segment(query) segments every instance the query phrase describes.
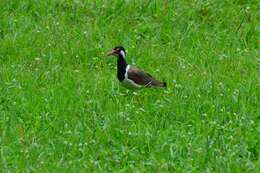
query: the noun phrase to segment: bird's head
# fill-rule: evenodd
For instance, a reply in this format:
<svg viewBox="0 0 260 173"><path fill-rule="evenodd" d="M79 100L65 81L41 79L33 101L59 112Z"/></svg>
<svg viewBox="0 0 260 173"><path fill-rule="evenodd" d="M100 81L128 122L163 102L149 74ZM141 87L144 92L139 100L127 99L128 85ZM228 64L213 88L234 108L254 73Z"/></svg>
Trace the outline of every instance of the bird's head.
<svg viewBox="0 0 260 173"><path fill-rule="evenodd" d="M122 56L124 59L126 55L126 52L124 48L125 47L119 46L114 47L112 50L110 50L112 51L107 54L109 56L113 55L114 56L118 56L116 57Z"/></svg>

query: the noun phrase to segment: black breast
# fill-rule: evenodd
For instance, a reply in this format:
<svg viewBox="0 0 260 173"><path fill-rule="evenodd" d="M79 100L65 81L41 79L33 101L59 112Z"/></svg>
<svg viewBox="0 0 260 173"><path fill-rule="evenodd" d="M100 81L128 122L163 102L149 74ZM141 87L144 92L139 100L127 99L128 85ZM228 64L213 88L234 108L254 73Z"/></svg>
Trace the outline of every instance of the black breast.
<svg viewBox="0 0 260 173"><path fill-rule="evenodd" d="M127 64L125 60L122 56L119 56L117 62L117 77L120 82L122 82L124 80L125 76L124 77L126 70Z"/></svg>

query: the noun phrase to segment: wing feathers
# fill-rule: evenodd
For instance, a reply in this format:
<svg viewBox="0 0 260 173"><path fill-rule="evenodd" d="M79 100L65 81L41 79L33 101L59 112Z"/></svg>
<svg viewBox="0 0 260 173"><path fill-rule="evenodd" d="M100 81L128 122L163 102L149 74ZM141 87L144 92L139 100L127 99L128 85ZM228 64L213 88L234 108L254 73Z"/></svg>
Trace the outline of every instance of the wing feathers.
<svg viewBox="0 0 260 173"><path fill-rule="evenodd" d="M127 72L129 73L127 75L129 79L133 80L136 84L141 85L147 87L166 87L166 83L164 82L159 81L155 79L148 73L147 73L144 71L135 67L131 66L130 66Z"/></svg>

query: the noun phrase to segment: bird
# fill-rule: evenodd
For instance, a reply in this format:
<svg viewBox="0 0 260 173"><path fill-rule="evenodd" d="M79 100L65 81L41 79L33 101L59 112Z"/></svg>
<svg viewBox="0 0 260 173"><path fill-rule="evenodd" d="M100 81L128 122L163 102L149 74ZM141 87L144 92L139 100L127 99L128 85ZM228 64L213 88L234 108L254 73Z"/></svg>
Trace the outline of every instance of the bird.
<svg viewBox="0 0 260 173"><path fill-rule="evenodd" d="M117 57L117 77L118 79L123 85L124 86L129 89L135 89L148 88L157 87L166 88L167 85L166 82L163 82L156 79L151 75L143 70L136 67L128 64L125 58L126 58L126 52L123 46L116 46L106 55L109 56L113 56Z"/></svg>

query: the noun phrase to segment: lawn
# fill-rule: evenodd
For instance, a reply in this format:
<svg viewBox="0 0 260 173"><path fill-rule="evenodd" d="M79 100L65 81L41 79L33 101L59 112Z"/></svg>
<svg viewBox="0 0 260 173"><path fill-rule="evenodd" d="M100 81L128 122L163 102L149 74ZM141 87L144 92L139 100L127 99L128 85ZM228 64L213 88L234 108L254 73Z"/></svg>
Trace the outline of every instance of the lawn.
<svg viewBox="0 0 260 173"><path fill-rule="evenodd" d="M124 0L105 1L61 0L0 0L0 172L199 172L260 172L260 91L259 91L260 4L259 0L157 0ZM146 89L134 91L128 90L121 86L116 77L116 58L104 56L116 45L123 45L127 50L127 62L147 71L157 78L167 82L167 89Z"/></svg>

